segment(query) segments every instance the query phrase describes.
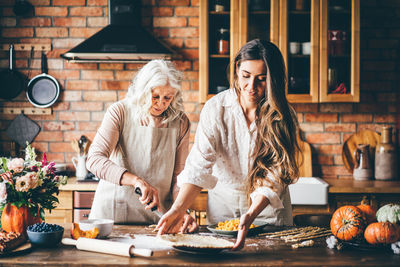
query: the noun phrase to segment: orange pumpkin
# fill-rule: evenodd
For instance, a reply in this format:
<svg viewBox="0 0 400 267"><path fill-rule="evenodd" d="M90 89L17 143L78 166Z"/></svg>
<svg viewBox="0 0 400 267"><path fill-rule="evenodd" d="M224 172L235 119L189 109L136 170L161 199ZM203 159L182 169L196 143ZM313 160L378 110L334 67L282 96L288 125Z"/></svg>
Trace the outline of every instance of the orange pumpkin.
<svg viewBox="0 0 400 267"><path fill-rule="evenodd" d="M17 232L26 235L26 230L28 226L42 221L39 216L34 217L28 207L24 205L19 208L11 203L7 203L3 210L1 217L1 221L2 229L8 232Z"/></svg>
<svg viewBox="0 0 400 267"><path fill-rule="evenodd" d="M366 220L364 215L360 209L354 206L349 205L338 208L332 216L330 224L332 234L341 240L349 241L361 235L365 228L366 224Z"/></svg>
<svg viewBox="0 0 400 267"><path fill-rule="evenodd" d="M85 231L80 229L79 224L77 223L73 223L71 227L71 237L76 240L81 237L89 238L93 238L93 239L97 237L99 233L99 229L96 227L93 228L93 229Z"/></svg>
<svg viewBox="0 0 400 267"><path fill-rule="evenodd" d="M373 207L372 206L367 204L366 199L363 199L360 205L357 206L363 213L367 221L367 224L370 224L377 221L376 216L376 214L377 210Z"/></svg>
<svg viewBox="0 0 400 267"><path fill-rule="evenodd" d="M399 238L399 234L398 227L395 225L389 222L376 222L376 223L369 224L364 233L364 236L367 242L371 244L388 244L396 242Z"/></svg>

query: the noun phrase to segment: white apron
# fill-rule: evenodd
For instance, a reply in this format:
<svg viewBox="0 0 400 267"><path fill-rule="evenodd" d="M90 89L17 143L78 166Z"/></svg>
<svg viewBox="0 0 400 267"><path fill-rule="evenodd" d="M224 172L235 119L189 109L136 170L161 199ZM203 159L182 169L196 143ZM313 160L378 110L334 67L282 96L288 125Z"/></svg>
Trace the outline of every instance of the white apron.
<svg viewBox="0 0 400 267"><path fill-rule="evenodd" d="M248 211L249 207L248 199L245 191L234 189L225 184L218 183L213 189L208 191L207 220L208 224L216 224L216 223L234 218L239 218ZM280 226L286 225L289 226L293 225L292 212L292 208L290 199L289 190L286 188L282 195L281 199L284 207L283 209L275 209L269 204L258 216L255 220L262 221L268 224Z"/></svg>
<svg viewBox="0 0 400 267"><path fill-rule="evenodd" d="M162 210L164 211L169 209L172 203L171 187L172 179L175 163L175 156L179 132L180 122L179 118L169 123L168 128L157 128L149 126L143 126L133 123L132 115L135 109L124 102L125 108L125 118L122 134L115 150L112 154L110 158L113 162L120 166L124 167L130 172L142 178L147 182L158 190ZM159 219L153 212L143 209L146 207L138 201L139 196L134 191L133 186L120 186L101 179L97 188L89 217L90 219L101 218L113 219L117 223L157 223Z"/></svg>

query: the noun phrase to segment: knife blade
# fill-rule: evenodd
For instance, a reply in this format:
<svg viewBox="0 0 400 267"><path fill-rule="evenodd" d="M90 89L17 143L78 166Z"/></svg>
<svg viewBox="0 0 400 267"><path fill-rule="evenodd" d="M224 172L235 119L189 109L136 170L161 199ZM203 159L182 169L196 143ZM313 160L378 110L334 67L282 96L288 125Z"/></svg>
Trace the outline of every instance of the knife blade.
<svg viewBox="0 0 400 267"><path fill-rule="evenodd" d="M151 211L154 213L160 218L163 216L163 213L159 211L158 212L158 208L157 206L153 206L155 207L151 208ZM140 196L142 196L142 193L140 188L138 187L135 188L135 193L139 195ZM147 205L148 205L152 202L150 201Z"/></svg>

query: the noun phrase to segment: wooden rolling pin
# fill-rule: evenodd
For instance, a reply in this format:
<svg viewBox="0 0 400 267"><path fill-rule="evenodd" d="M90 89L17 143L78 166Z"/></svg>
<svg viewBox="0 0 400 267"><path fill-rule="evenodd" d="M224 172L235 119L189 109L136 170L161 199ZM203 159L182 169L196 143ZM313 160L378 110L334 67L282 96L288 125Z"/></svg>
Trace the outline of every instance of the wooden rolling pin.
<svg viewBox="0 0 400 267"><path fill-rule="evenodd" d="M110 241L98 239L85 238L81 237L76 240L69 238L62 238L62 244L67 245L76 245L77 249L82 250L103 253L130 257L134 256L138 256L149 257L153 255L153 251L149 249L139 249L135 248L132 244L120 242Z"/></svg>

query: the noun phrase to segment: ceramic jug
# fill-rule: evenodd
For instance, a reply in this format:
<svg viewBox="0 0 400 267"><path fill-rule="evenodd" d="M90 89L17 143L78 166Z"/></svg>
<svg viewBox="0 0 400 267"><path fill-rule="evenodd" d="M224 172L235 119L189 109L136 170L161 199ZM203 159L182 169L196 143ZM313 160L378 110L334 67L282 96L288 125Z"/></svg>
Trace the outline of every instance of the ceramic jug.
<svg viewBox="0 0 400 267"><path fill-rule="evenodd" d="M72 160L72 162L76 170L76 176L78 180L84 180L88 172L86 168L86 155L78 155L77 157L73 157Z"/></svg>
<svg viewBox="0 0 400 267"><path fill-rule="evenodd" d="M397 178L397 154L396 147L392 141L392 127L383 127L381 137L380 143L377 144L375 152L375 180L392 180Z"/></svg>
<svg viewBox="0 0 400 267"><path fill-rule="evenodd" d="M367 144L359 144L354 152L355 160L355 164L353 172L353 176L355 180L368 180L372 179L373 175L372 165L371 162L369 152L369 145Z"/></svg>

